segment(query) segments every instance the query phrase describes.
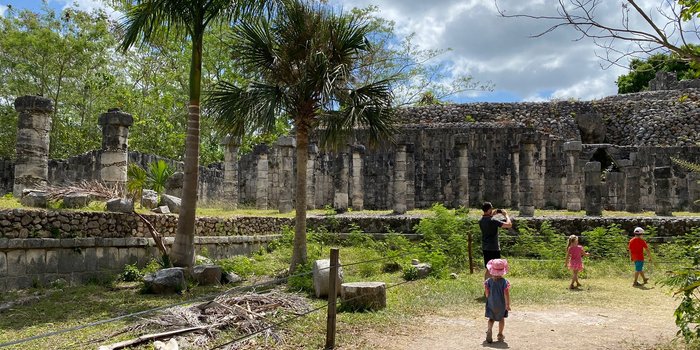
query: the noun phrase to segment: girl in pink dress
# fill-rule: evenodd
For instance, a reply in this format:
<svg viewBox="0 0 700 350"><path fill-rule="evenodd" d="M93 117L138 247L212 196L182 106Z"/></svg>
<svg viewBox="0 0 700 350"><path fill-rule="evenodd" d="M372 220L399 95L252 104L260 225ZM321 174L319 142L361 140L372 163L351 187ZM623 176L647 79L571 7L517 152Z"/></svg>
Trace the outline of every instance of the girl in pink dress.
<svg viewBox="0 0 700 350"><path fill-rule="evenodd" d="M578 237L575 235L570 235L568 239L567 251L566 260L566 265L572 272L572 280L569 289L577 288L581 286L580 282L578 280L578 276L579 272L583 270L582 256L589 256L589 253L585 252L582 246L578 244Z"/></svg>

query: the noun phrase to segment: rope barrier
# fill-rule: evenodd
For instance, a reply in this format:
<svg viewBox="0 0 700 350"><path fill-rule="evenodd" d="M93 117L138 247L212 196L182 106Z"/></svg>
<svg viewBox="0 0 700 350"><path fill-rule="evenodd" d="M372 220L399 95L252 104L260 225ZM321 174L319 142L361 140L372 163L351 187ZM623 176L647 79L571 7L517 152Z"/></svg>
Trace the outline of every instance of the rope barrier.
<svg viewBox="0 0 700 350"><path fill-rule="evenodd" d="M199 297L175 303L136 312L107 319L92 322L87 324L66 328L8 342L0 343L0 348L21 344L53 336L67 333L114 322L147 314L168 309L174 307L190 304L207 300L211 301L216 298L238 292L243 292L270 285L274 285L282 283L290 278L299 277L312 274L312 270L292 275L261 282L251 285L234 287L222 292L209 294ZM347 264L341 264L341 266L351 266L405 256L410 254L414 254L416 251L410 251L401 254L375 259ZM325 267L318 270L320 271L330 269L330 267Z"/></svg>
<svg viewBox="0 0 700 350"><path fill-rule="evenodd" d="M313 309L301 314L295 316L289 319L284 320L261 329L253 333L242 336L234 339L228 342L220 344L208 350L213 350L220 349L226 346L234 344L248 339L256 336L261 333L289 322L306 316L310 314L321 310L327 308L329 304L327 303L322 306ZM403 281L386 287L387 290L415 281ZM347 302L361 298L365 297L361 295L345 300L336 302L336 305L339 305L343 302Z"/></svg>

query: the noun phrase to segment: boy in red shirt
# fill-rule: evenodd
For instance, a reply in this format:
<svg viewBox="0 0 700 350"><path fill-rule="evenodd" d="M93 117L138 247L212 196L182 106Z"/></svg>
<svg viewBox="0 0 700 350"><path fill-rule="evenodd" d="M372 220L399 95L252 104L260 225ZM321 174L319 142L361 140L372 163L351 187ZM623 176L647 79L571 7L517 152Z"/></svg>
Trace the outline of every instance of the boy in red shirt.
<svg viewBox="0 0 700 350"><path fill-rule="evenodd" d="M646 250L650 262L652 258L651 253L645 240L642 239L641 236L645 231L640 227L636 227L634 231L635 238L634 236L630 241L628 247L630 254L630 259L634 262L635 266L634 282L632 286L642 286L638 281L638 277L641 275L644 284L648 283L648 278L646 278L643 271L644 261L644 250Z"/></svg>

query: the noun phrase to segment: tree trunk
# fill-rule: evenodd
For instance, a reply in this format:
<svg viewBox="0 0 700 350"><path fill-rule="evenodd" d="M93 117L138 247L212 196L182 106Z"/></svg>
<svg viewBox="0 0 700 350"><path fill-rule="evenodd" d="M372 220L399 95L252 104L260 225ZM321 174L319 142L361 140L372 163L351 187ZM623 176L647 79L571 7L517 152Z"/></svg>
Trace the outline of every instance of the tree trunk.
<svg viewBox="0 0 700 350"><path fill-rule="evenodd" d="M192 38L192 52L189 89L191 94L188 108L187 133L185 145L184 172L182 196L182 204L178 219L178 224L172 254L174 267L191 267L194 263L194 247L195 217L197 197L198 181L199 139L201 79L202 55L202 33L195 33Z"/></svg>
<svg viewBox="0 0 700 350"><path fill-rule="evenodd" d="M295 232L292 257L290 267L290 273L294 273L298 265L305 263L307 258L306 221L307 200L306 196L307 178L306 179L309 141L308 129L306 125L296 125L296 141L297 145L296 152L296 178L295 201Z"/></svg>

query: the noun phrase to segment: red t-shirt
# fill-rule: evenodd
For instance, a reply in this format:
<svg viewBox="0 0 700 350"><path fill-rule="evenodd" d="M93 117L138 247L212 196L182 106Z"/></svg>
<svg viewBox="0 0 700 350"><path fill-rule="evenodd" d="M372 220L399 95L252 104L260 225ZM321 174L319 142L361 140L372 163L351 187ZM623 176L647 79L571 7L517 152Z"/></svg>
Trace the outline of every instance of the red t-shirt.
<svg viewBox="0 0 700 350"><path fill-rule="evenodd" d="M647 244L643 239L638 237L633 237L629 242L628 248L631 254L631 261L644 261L644 256L643 249L648 248Z"/></svg>

